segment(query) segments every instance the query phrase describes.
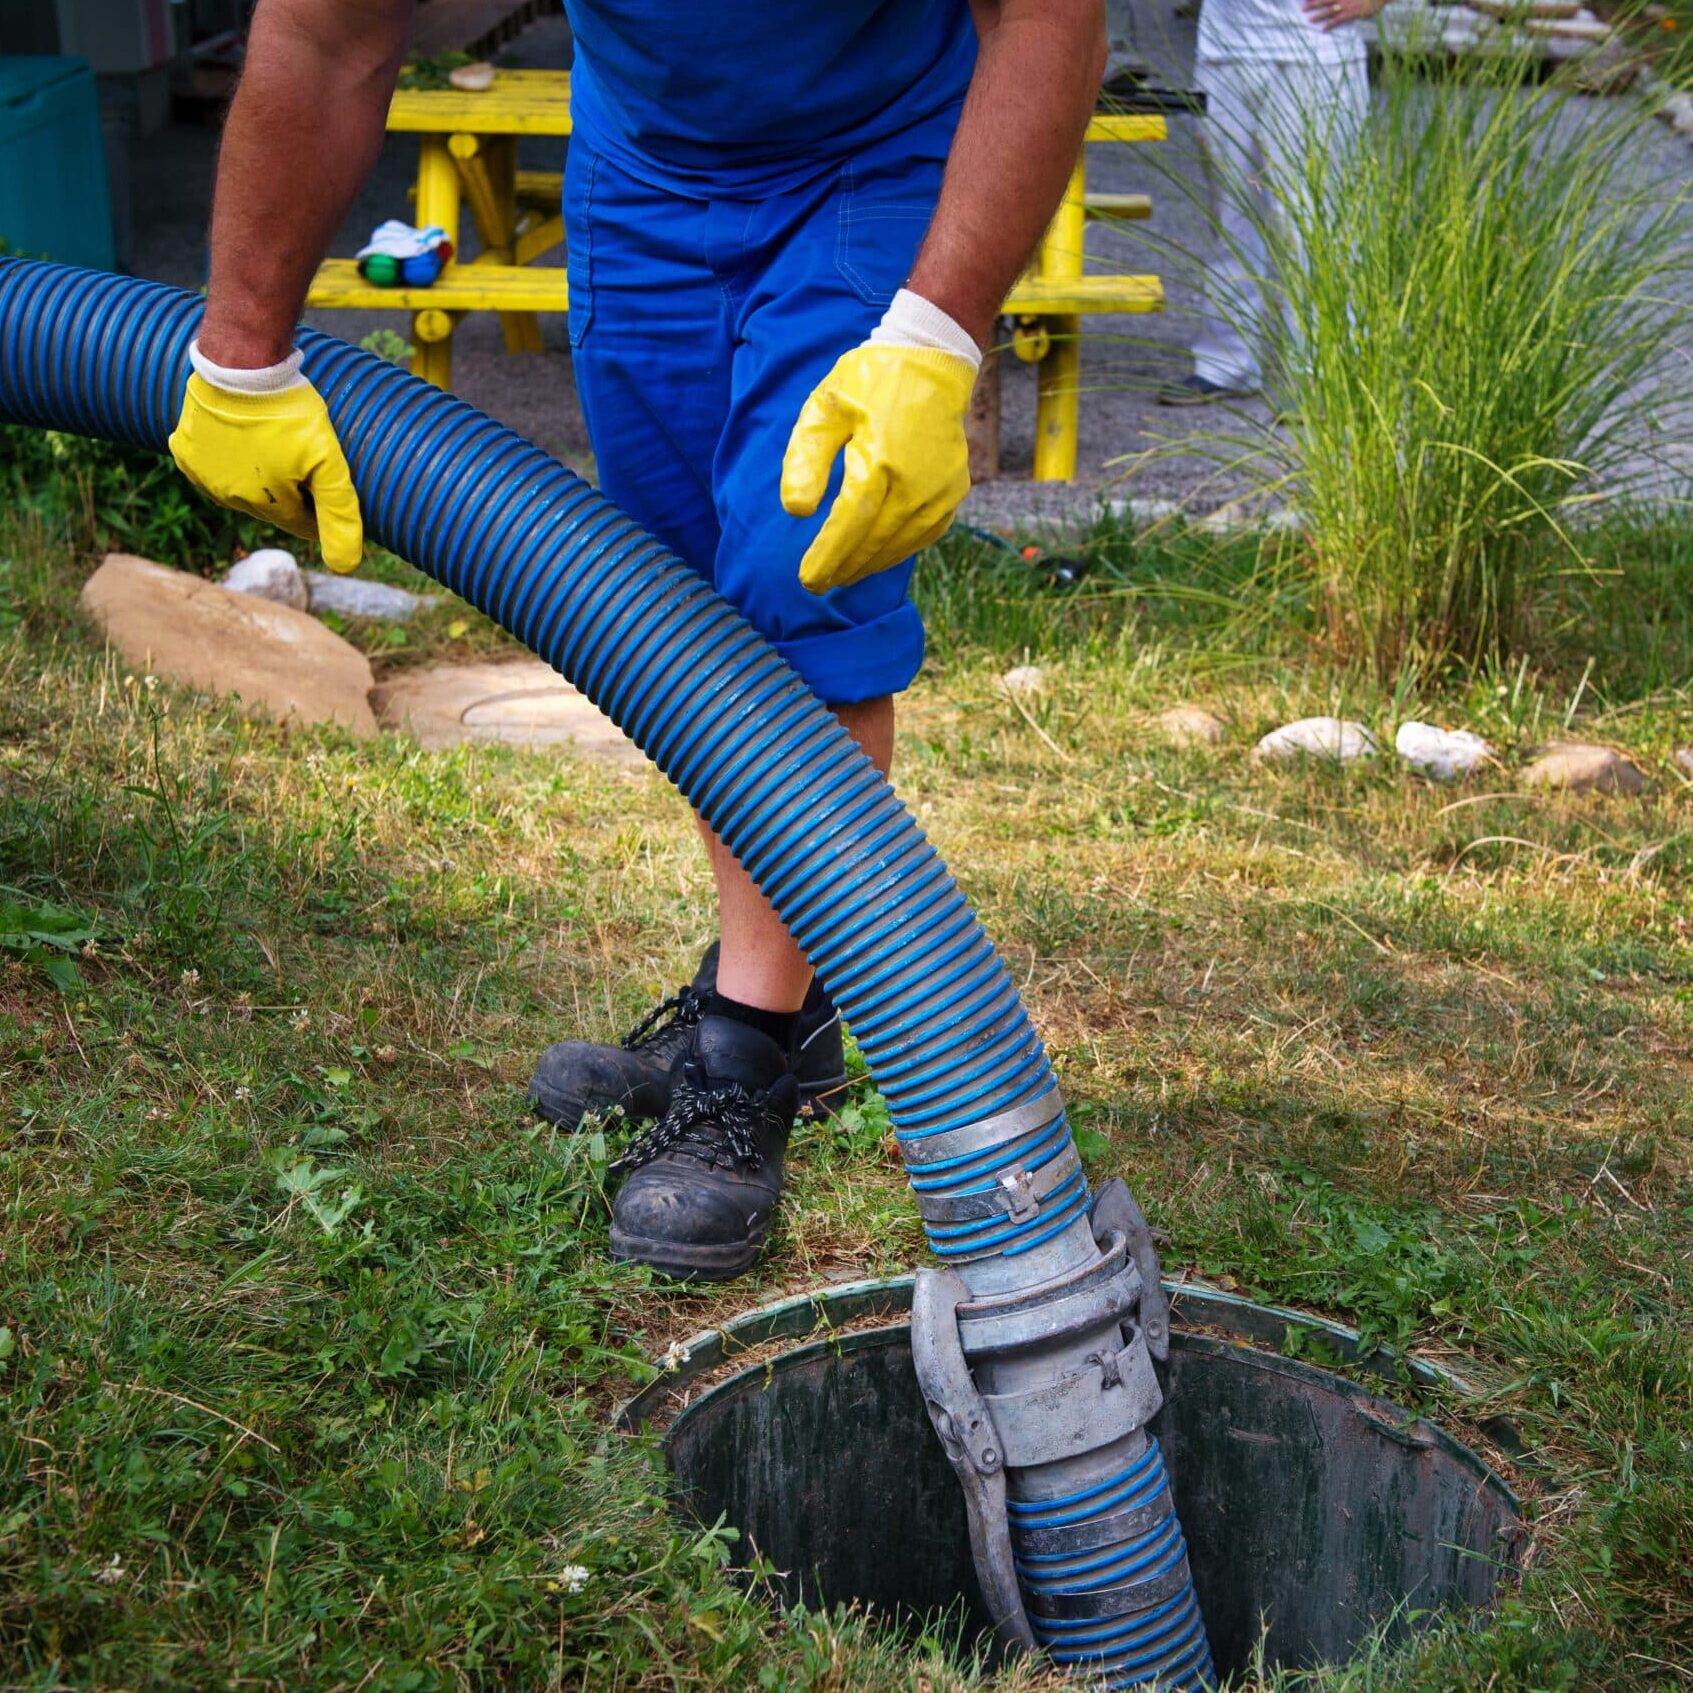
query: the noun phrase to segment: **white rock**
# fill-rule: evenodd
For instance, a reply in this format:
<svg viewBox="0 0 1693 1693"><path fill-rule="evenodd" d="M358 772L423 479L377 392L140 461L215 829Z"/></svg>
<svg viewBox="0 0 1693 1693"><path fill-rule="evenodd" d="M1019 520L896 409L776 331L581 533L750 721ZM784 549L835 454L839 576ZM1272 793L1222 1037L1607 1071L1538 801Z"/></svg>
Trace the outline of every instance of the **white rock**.
<svg viewBox="0 0 1693 1693"><path fill-rule="evenodd" d="M1023 697L1039 693L1045 687L1046 679L1044 671L1039 666L1023 665L1007 671L999 679L999 685L1006 694L1016 697Z"/></svg>
<svg viewBox="0 0 1693 1693"><path fill-rule="evenodd" d="M1207 709L1191 705L1179 705L1166 709L1157 720L1167 740L1173 745L1180 747L1221 744L1226 737L1226 728L1221 719Z"/></svg>
<svg viewBox="0 0 1693 1693"><path fill-rule="evenodd" d="M1235 500L1218 507L1197 520L1196 526L1203 532L1218 535L1234 535L1255 529L1272 532L1288 532L1302 529L1305 521L1297 509L1289 506L1274 507L1263 510L1255 510L1242 500Z"/></svg>
<svg viewBox="0 0 1693 1693"><path fill-rule="evenodd" d="M361 578L313 570L301 572L308 591L310 609L316 614L328 610L347 616L386 621L407 621L428 602L425 597L393 586Z"/></svg>
<svg viewBox="0 0 1693 1693"><path fill-rule="evenodd" d="M1198 526L1203 532L1216 535L1230 535L1252 527L1256 520L1239 501L1233 501L1214 509L1199 520Z"/></svg>
<svg viewBox="0 0 1693 1693"><path fill-rule="evenodd" d="M1395 739L1396 752L1414 769L1437 780L1448 781L1470 773L1491 757L1493 750L1487 741L1467 730L1446 730L1414 719L1401 723Z"/></svg>
<svg viewBox="0 0 1693 1693"><path fill-rule="evenodd" d="M1552 743L1520 774L1524 787L1556 789L1572 792L1640 794L1646 787L1645 777L1633 763L1610 748L1582 743Z"/></svg>
<svg viewBox="0 0 1693 1693"><path fill-rule="evenodd" d="M1656 115L1679 131L1686 125L1693 124L1693 94L1686 91L1675 91L1663 99L1656 109Z"/></svg>
<svg viewBox="0 0 1693 1693"><path fill-rule="evenodd" d="M1169 521L1181 515L1183 509L1179 502L1165 498L1121 497L1105 500L1104 505L1109 512L1132 523L1148 526Z"/></svg>
<svg viewBox="0 0 1693 1693"><path fill-rule="evenodd" d="M451 86L462 91L482 92L491 88L495 80L495 67L488 62L480 61L451 69L448 74L448 80Z"/></svg>
<svg viewBox="0 0 1693 1693"><path fill-rule="evenodd" d="M1308 756L1318 757L1344 763L1375 756L1378 747L1369 730L1361 723L1329 716L1319 716L1297 720L1267 733L1256 745L1253 756L1257 761L1282 761Z"/></svg>
<svg viewBox="0 0 1693 1693"><path fill-rule="evenodd" d="M223 579L223 586L233 592L251 595L304 611L308 608L308 594L304 576L293 556L282 548L268 548L255 551L233 564Z"/></svg>

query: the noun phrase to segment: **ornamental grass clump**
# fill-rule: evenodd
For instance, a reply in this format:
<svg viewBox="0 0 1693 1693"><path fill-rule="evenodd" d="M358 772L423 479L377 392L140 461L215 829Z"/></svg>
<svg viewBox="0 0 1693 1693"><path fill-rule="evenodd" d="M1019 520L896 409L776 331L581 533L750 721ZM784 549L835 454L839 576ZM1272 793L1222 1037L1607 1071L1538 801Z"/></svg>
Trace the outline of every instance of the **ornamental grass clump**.
<svg viewBox="0 0 1693 1693"><path fill-rule="evenodd" d="M1306 520L1310 563L1331 641L1387 675L1409 663L1482 662L1520 650L1530 641L1537 586L1548 571L1583 567L1580 539L1568 521L1601 492L1647 491L1667 408L1666 329L1686 314L1669 293L1672 269L1687 267L1685 202L1637 169L1642 117L1631 106L1580 101L1530 82L1519 64L1496 65L1490 74L1415 76L1406 61L1389 61L1365 132L1348 156L1330 161L1315 144L1304 149L1305 178L1279 197L1284 219L1271 244L1288 310L1272 337L1288 421L1276 452Z"/></svg>
<svg viewBox="0 0 1693 1693"><path fill-rule="evenodd" d="M1552 573L1586 569L1578 513L1602 497L1665 493L1659 447L1687 434L1687 352L1675 340L1686 324L1693 234L1685 184L1650 171L1651 120L1635 101L1577 99L1518 59L1458 65L1402 53L1386 56L1363 130L1346 137L1323 113L1308 113L1283 150L1284 169L1264 172L1268 203L1222 180L1215 191L1251 200L1265 251L1266 349L1276 424L1229 441L1230 456L1299 507L1306 539L1299 556L1319 623L1339 656L1366 661L1380 674L1497 661L1531 645L1538 592Z"/></svg>

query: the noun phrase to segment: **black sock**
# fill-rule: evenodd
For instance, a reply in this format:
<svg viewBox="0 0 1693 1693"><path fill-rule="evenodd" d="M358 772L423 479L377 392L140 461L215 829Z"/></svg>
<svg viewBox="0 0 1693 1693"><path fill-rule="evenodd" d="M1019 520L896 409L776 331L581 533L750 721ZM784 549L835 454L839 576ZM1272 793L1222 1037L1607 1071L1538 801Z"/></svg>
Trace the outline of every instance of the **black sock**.
<svg viewBox="0 0 1693 1693"><path fill-rule="evenodd" d="M791 1052L796 1041L799 1012L777 1012L751 1006L728 997L715 988L708 997L704 1014L724 1017L765 1034L785 1050Z"/></svg>

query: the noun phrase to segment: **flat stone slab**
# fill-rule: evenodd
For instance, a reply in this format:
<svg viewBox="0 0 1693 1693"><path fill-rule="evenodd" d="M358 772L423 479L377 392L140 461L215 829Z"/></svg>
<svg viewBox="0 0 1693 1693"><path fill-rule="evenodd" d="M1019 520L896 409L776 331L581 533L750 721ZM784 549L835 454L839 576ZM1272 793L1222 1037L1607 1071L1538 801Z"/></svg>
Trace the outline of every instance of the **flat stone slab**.
<svg viewBox="0 0 1693 1693"><path fill-rule="evenodd" d="M569 747L586 756L631 769L650 767L646 756L596 707L539 658L423 668L377 685L371 700L382 726L407 731L428 749L469 742L482 742Z"/></svg>
<svg viewBox="0 0 1693 1693"><path fill-rule="evenodd" d="M378 729L369 698L374 676L361 652L303 611L248 593L242 593L132 555L109 554L83 588L80 605L131 669L157 675L214 697L236 696L247 708L280 721L339 724L360 737L374 736Z"/></svg>

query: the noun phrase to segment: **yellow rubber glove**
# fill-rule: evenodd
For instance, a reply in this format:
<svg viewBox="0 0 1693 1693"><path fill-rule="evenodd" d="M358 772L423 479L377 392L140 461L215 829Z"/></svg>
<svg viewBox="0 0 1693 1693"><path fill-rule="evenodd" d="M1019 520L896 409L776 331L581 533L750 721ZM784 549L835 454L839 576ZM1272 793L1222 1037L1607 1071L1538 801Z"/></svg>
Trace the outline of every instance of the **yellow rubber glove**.
<svg viewBox="0 0 1693 1693"><path fill-rule="evenodd" d="M268 521L300 537L319 542L326 566L343 574L356 569L363 555L362 514L346 461L320 394L305 380L269 393L235 392L215 385L197 372L189 377L180 419L167 444L178 467L193 484L219 503Z"/></svg>
<svg viewBox="0 0 1693 1693"><path fill-rule="evenodd" d="M970 486L964 423L977 372L971 360L936 348L871 342L845 353L809 397L792 432L783 460L779 495L785 510L794 517L812 516L823 499L835 457L845 448L844 480L824 524L802 558L799 576L804 587L818 595L893 566L942 537Z"/></svg>

